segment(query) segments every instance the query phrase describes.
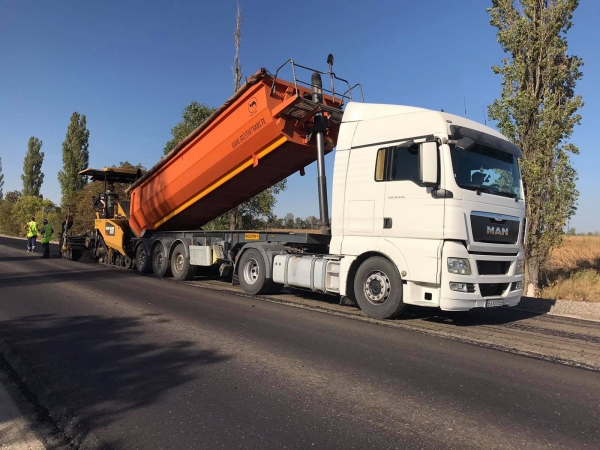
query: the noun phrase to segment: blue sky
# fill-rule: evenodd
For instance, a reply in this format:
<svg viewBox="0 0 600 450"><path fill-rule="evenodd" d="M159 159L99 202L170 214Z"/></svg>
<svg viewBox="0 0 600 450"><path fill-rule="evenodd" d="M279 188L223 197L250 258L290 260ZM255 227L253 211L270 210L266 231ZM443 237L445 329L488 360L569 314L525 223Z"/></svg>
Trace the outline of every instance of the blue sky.
<svg viewBox="0 0 600 450"><path fill-rule="evenodd" d="M90 165L97 168L127 160L151 167L160 157L171 128L180 120L183 108L193 99L217 107L232 94L233 35L236 5L234 0L173 1L105 1L100 2L0 0L0 149L5 177L4 192L21 188L20 176L29 137L34 135L43 141L45 181L41 190L44 196L58 202L61 194L56 175L62 164L61 150L70 116L75 110L86 115L90 136ZM500 93L500 78L489 69L503 58L485 9L491 2L483 0L455 0L321 1L290 2L241 0L244 16L241 57L245 76L264 66L272 71L291 56L299 63L326 68L326 54L335 54L335 72L363 86L367 102L407 104L464 115L463 96L466 96L467 117L483 122L482 104L489 105ZM580 231L600 230L600 211L595 184L600 166L600 153L595 148L593 134L600 120L600 63L598 56L600 5L594 1L582 1L574 17L574 26L569 34L570 52L584 58L584 77L576 90L585 100L582 125L577 127L572 140L582 152L572 160L579 173L580 207L570 224ZM278 197L276 214L318 215L316 170L313 164L304 178L294 174L288 181L288 190ZM333 154L326 158L328 176L331 180Z"/></svg>

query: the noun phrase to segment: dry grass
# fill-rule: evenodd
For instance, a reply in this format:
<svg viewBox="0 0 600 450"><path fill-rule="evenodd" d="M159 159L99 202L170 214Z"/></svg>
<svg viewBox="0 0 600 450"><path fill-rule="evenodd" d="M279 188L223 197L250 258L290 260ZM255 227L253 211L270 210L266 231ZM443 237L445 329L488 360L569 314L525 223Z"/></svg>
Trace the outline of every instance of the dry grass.
<svg viewBox="0 0 600 450"><path fill-rule="evenodd" d="M561 246L553 250L546 270L544 274L545 286L542 291L542 297L569 300L593 302L600 302L600 236L574 236L565 238Z"/></svg>

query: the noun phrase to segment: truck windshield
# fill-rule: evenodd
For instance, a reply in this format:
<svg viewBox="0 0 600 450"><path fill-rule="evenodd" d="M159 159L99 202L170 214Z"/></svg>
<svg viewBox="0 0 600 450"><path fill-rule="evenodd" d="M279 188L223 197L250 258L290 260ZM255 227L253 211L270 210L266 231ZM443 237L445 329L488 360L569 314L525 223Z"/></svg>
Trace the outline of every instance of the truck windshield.
<svg viewBox="0 0 600 450"><path fill-rule="evenodd" d="M501 196L522 199L521 184L521 176L516 156L493 148L477 144L468 150L459 150L454 145L450 146L454 174L456 182L460 188Z"/></svg>

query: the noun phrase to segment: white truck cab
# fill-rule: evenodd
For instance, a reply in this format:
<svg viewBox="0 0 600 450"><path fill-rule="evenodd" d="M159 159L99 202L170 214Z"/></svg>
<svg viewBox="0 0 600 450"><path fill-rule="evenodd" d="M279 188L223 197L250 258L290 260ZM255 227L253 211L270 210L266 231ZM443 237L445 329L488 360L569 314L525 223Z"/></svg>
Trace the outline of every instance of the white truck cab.
<svg viewBox="0 0 600 450"><path fill-rule="evenodd" d="M339 255L339 294L356 299L363 310L373 317L392 317L406 304L435 307L445 310L465 311L476 307L513 306L520 301L523 286L524 198L518 160L521 150L495 130L470 120L446 113L407 106L349 103L344 113L336 150L333 181L330 255Z"/></svg>

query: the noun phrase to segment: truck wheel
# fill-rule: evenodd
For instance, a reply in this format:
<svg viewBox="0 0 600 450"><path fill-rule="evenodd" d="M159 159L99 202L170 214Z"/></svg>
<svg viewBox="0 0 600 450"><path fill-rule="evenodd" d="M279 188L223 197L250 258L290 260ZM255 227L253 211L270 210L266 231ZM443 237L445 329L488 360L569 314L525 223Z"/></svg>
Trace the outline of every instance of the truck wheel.
<svg viewBox="0 0 600 450"><path fill-rule="evenodd" d="M148 274L152 272L152 266L150 258L145 244L141 243L137 248L136 253L136 257L135 264L139 272L143 274Z"/></svg>
<svg viewBox="0 0 600 450"><path fill-rule="evenodd" d="M155 245L152 251L152 267L154 274L160 277L167 277L171 276L171 265L168 256L165 251L164 245L160 242Z"/></svg>
<svg viewBox="0 0 600 450"><path fill-rule="evenodd" d="M239 282L246 293L254 295L261 294L269 294L272 284L271 280L266 280L266 269L264 260L262 255L257 249L249 249L243 253L239 263Z"/></svg>
<svg viewBox="0 0 600 450"><path fill-rule="evenodd" d="M171 269L174 279L181 281L187 280L191 280L195 276L196 270L196 266L191 265L189 259L186 255L185 248L184 244L180 243L175 248L172 254L171 259Z"/></svg>
<svg viewBox="0 0 600 450"><path fill-rule="evenodd" d="M405 306L403 302L403 290L402 281L395 266L391 262L384 258L380 257L372 257L363 262L356 274L354 282L354 291L358 305L368 316L378 319L392 319L398 316Z"/></svg>

